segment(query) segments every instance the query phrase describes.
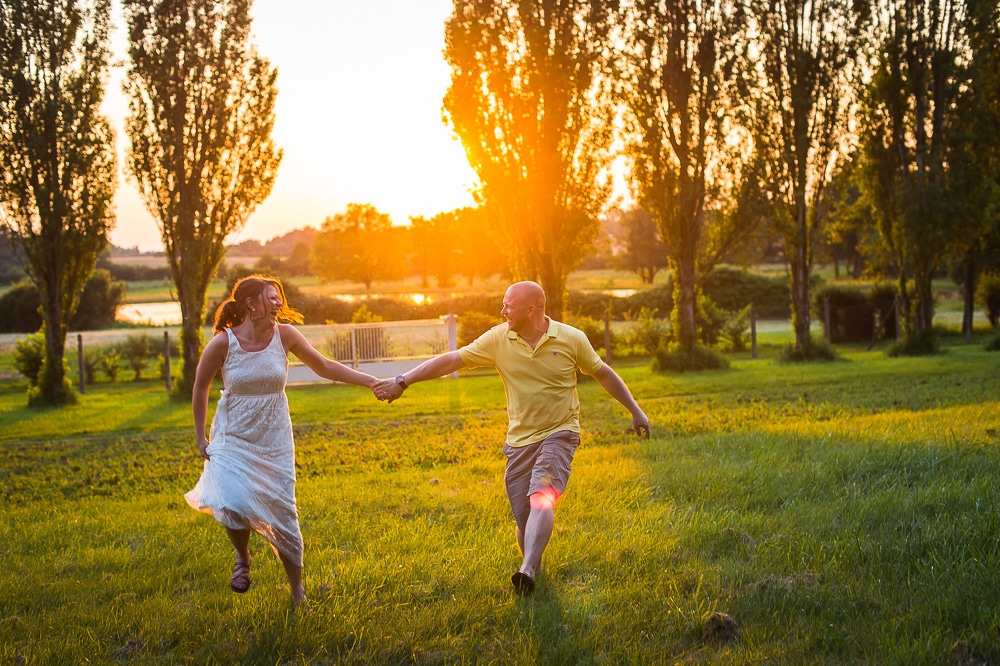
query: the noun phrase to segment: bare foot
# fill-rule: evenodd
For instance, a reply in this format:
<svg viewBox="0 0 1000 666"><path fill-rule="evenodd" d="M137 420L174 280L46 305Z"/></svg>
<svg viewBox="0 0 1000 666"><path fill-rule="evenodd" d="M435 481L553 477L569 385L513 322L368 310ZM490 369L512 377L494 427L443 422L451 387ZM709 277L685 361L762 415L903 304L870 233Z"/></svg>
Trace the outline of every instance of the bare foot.
<svg viewBox="0 0 1000 666"><path fill-rule="evenodd" d="M311 609L303 587L300 586L298 589L292 591L292 607L302 612L307 612Z"/></svg>

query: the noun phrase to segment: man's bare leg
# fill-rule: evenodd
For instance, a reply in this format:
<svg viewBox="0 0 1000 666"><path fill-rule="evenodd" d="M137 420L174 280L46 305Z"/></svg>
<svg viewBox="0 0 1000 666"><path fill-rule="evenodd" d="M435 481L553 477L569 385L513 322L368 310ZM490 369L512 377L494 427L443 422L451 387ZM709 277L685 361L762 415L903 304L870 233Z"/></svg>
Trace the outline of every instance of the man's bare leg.
<svg viewBox="0 0 1000 666"><path fill-rule="evenodd" d="M554 526L554 507L559 492L550 488L532 494L530 498L531 508L523 534L518 529L518 541L523 557L523 561L519 570L534 579L541 566L542 555L550 539Z"/></svg>

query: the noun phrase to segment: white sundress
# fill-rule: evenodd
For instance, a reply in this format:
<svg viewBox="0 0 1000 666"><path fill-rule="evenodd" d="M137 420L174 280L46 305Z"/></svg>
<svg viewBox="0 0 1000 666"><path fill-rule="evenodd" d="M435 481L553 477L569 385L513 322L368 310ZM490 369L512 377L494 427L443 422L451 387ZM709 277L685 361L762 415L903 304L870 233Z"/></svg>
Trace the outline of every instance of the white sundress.
<svg viewBox="0 0 1000 666"><path fill-rule="evenodd" d="M228 353L222 368L223 388L211 427L207 461L197 485L184 496L191 508L213 515L219 522L233 529L251 529L266 538L274 550L301 567L303 547L295 498L294 442L285 388L288 365L279 330L275 327L273 338L266 348L258 352L245 352L230 328L225 329L228 337Z"/></svg>

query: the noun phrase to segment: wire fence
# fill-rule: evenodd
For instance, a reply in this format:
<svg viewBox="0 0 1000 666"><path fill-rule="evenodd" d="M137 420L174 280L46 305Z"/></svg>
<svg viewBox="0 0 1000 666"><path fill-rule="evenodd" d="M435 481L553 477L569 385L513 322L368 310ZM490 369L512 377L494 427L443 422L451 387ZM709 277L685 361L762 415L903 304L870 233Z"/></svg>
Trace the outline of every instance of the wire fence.
<svg viewBox="0 0 1000 666"><path fill-rule="evenodd" d="M373 362L426 359L457 348L457 325L455 315L448 315L439 319L305 326L298 327L314 347L330 358L355 367L364 362Z"/></svg>
<svg viewBox="0 0 1000 666"><path fill-rule="evenodd" d="M297 326L298 329L315 348L328 357L351 367L378 375L393 375L413 367L423 360L457 349L457 316L447 315L436 319L382 322ZM136 336L146 336L154 339L148 349L154 354L169 360L171 346L177 354L177 342L180 338L180 328L174 325L154 328L72 332L66 338L66 353L68 357L76 356L82 381L85 350L99 349L121 344ZM325 381L300 362L293 360L289 365L288 384L305 384ZM15 342L28 334L0 335L0 352L5 353L13 349ZM163 364L164 378L169 390L171 381L169 362ZM211 329L207 328L202 332L205 339L212 337ZM85 392L85 386L81 380L80 390Z"/></svg>

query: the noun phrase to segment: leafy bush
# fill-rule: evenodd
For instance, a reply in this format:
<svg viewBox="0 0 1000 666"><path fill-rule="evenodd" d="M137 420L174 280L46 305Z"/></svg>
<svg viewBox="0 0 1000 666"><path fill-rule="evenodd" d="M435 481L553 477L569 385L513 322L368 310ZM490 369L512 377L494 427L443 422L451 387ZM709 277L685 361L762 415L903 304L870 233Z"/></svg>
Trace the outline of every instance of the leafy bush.
<svg viewBox="0 0 1000 666"><path fill-rule="evenodd" d="M730 366L729 360L723 356L720 352L704 346L696 345L690 350L682 348L678 343L673 343L668 346L657 351L654 357L653 370L659 372L672 372L679 373L696 371L726 369Z"/></svg>
<svg viewBox="0 0 1000 666"><path fill-rule="evenodd" d="M635 320L630 322L626 338L628 345L636 349L643 355L653 355L667 344L670 336L670 329L667 320L656 318L657 310L643 307Z"/></svg>
<svg viewBox="0 0 1000 666"><path fill-rule="evenodd" d="M66 405L78 404L78 396L69 375L69 371L64 359L63 362L62 396L57 404ZM49 407L53 405L50 399L44 396L40 385L29 386L27 391L28 407ZM43 383L46 372L46 364L43 363L40 375L39 384Z"/></svg>
<svg viewBox="0 0 1000 666"><path fill-rule="evenodd" d="M765 318L787 318L790 314L790 294L787 276L768 277L729 267L717 267L705 279L702 285L702 293L709 297L718 307L731 312L739 311L753 303L758 316Z"/></svg>
<svg viewBox="0 0 1000 666"><path fill-rule="evenodd" d="M582 331L587 337L592 347L596 350L603 350L605 345L605 329L604 322L588 316L571 316L567 318L566 323ZM612 332L611 339L612 348L614 349L615 337Z"/></svg>
<svg viewBox="0 0 1000 666"><path fill-rule="evenodd" d="M370 323L383 321L382 317L369 311L366 305L362 304L351 316L351 323Z"/></svg>
<svg viewBox="0 0 1000 666"><path fill-rule="evenodd" d="M0 318L0 332L27 333L38 331L42 327L43 321L40 311L40 296L34 284L26 280L22 280L4 293L0 298L0 312L4 312L4 316Z"/></svg>
<svg viewBox="0 0 1000 666"><path fill-rule="evenodd" d="M1000 331L997 331L988 339L984 345L985 351L1000 351Z"/></svg>
<svg viewBox="0 0 1000 666"><path fill-rule="evenodd" d="M128 365L135 372L134 379L137 380L141 379L141 371L149 366L148 359L153 352L153 345L151 345L151 340L146 334L136 334L130 335L122 342L120 351L121 357L125 359Z"/></svg>
<svg viewBox="0 0 1000 666"><path fill-rule="evenodd" d="M673 311L673 283L672 278L664 285L647 290L638 292L627 298L621 306L615 303L612 315L619 316L617 308L623 306L620 316L627 319L627 313L640 312L644 309L651 311L662 313L666 316Z"/></svg>
<svg viewBox="0 0 1000 666"><path fill-rule="evenodd" d="M87 281L84 287L77 310L70 322L70 330L97 330L105 328L114 323L118 310L125 300L126 286L124 282L114 280L109 270L97 269Z"/></svg>
<svg viewBox="0 0 1000 666"><path fill-rule="evenodd" d="M707 346L712 346L716 344L723 328L730 315L718 307L707 295L702 294L698 296L696 316L700 341Z"/></svg>
<svg viewBox="0 0 1000 666"><path fill-rule="evenodd" d="M124 301L126 287L124 283L113 281L109 272L99 268L86 282L77 311L70 321L69 329L74 330L94 330L107 327L114 322L118 309ZM0 321L0 332L31 332L39 330L43 322L40 310L41 302L38 290L32 282L22 281L0 296L0 311L5 315Z"/></svg>
<svg viewBox="0 0 1000 666"><path fill-rule="evenodd" d="M91 352L85 353L83 360L84 378L86 385L93 385L96 381L96 375L99 365L102 352L95 352Z"/></svg>
<svg viewBox="0 0 1000 666"><path fill-rule="evenodd" d="M896 357L905 356L909 357L931 355L942 352L938 338L932 331L925 331L906 336L901 340L891 345L885 352L888 357Z"/></svg>
<svg viewBox="0 0 1000 666"><path fill-rule="evenodd" d="M570 291L567 296L565 307L565 311L579 317L587 317L597 320L602 320L605 312L611 312L613 317L615 309L622 310L625 299L605 294L592 292ZM569 323L570 316L564 315L565 320Z"/></svg>
<svg viewBox="0 0 1000 666"><path fill-rule="evenodd" d="M121 368L120 364L121 358L119 351L116 347L109 347L101 357L99 363L102 372L108 377L109 381L113 382L117 381Z"/></svg>
<svg viewBox="0 0 1000 666"><path fill-rule="evenodd" d="M864 342L872 339L876 327L875 310L868 296L860 288L838 285L828 285L815 291L813 295L813 316L821 321L828 338L832 343L851 342ZM829 323L826 318L826 306L829 302Z"/></svg>
<svg viewBox="0 0 1000 666"><path fill-rule="evenodd" d="M472 342L492 327L500 323L498 316L485 314L480 312L471 311L460 314L458 317L459 327L458 325L457 343L459 347L464 346Z"/></svg>
<svg viewBox="0 0 1000 666"><path fill-rule="evenodd" d="M40 375L45 356L45 337L43 332L38 332L16 341L13 356L14 367L28 380L31 386L36 386Z"/></svg>
<svg viewBox="0 0 1000 666"><path fill-rule="evenodd" d="M796 363L818 361L832 361L838 358L836 351L832 346L824 341L820 341L810 338L807 344L801 349L796 349L794 344L787 345L779 352L779 362L786 363Z"/></svg>
<svg viewBox="0 0 1000 666"><path fill-rule="evenodd" d="M331 324L349 322L357 305L335 298L316 297L318 298L309 299L295 306L303 315L305 324L312 324L320 322Z"/></svg>
<svg viewBox="0 0 1000 666"><path fill-rule="evenodd" d="M724 352L738 352L745 351L750 345L750 319L749 314L750 306L748 305L741 310L732 314L723 325L719 335L719 349Z"/></svg>
<svg viewBox="0 0 1000 666"><path fill-rule="evenodd" d="M975 295L976 299L984 308L986 312L987 318L994 329L1000 326L1000 274L996 273L991 273L982 275L978 282Z"/></svg>

